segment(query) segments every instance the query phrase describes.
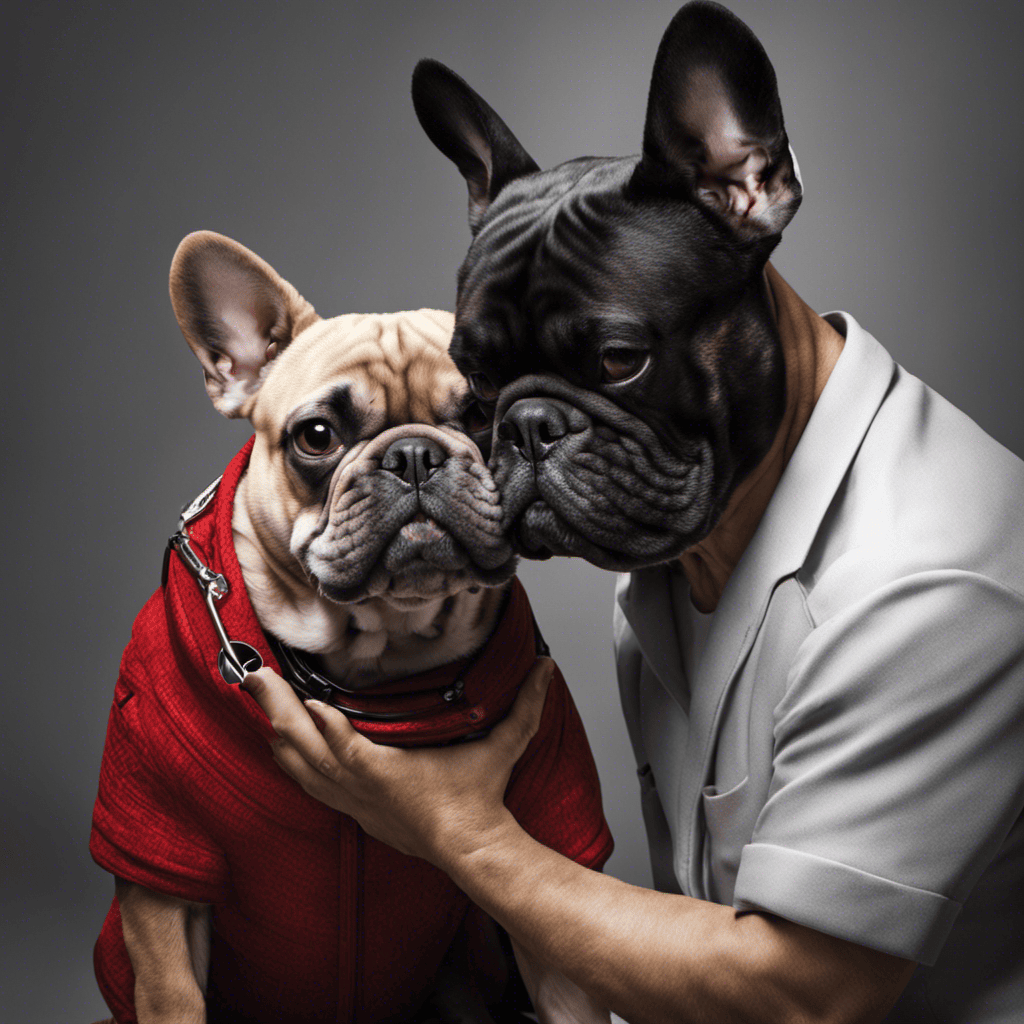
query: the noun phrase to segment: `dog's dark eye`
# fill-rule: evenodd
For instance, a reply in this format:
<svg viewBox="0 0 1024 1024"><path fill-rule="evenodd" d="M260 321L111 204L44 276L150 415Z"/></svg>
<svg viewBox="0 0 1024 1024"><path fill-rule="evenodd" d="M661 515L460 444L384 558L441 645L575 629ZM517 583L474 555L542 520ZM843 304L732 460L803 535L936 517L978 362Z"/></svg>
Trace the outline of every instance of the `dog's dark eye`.
<svg viewBox="0 0 1024 1024"><path fill-rule="evenodd" d="M482 402L489 403L493 402L498 398L499 390L484 373L472 373L467 378L469 385L471 391L476 398Z"/></svg>
<svg viewBox="0 0 1024 1024"><path fill-rule="evenodd" d="M468 433L472 434L491 429L493 421L494 409L475 401L470 404L463 415L463 424Z"/></svg>
<svg viewBox="0 0 1024 1024"><path fill-rule="evenodd" d="M298 425L293 436L297 447L307 455L317 456L326 454L336 449L341 444L340 439L330 423L323 419L314 419Z"/></svg>
<svg viewBox="0 0 1024 1024"><path fill-rule="evenodd" d="M634 377L646 367L650 355L643 350L624 348L613 348L605 350L602 357L601 370L602 381L608 383L618 383Z"/></svg>

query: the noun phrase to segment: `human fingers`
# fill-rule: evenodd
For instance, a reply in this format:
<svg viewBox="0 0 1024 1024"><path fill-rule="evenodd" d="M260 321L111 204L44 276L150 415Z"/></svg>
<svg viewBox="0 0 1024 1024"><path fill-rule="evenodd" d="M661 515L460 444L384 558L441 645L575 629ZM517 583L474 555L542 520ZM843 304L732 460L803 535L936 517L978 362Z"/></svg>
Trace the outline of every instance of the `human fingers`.
<svg viewBox="0 0 1024 1024"><path fill-rule="evenodd" d="M555 662L547 657L539 657L523 683L509 713L491 732L491 745L505 750L510 766L520 758L539 727L549 685L554 673Z"/></svg>
<svg viewBox="0 0 1024 1024"><path fill-rule="evenodd" d="M273 760L309 795L320 802L357 820L368 834L405 854L426 857L423 835L425 772L415 762L424 752L402 750L374 743L354 730L346 717L335 709L315 700L308 700L306 708L322 735L327 754L317 760L317 751L297 747L287 736L272 743Z"/></svg>
<svg viewBox="0 0 1024 1024"><path fill-rule="evenodd" d="M254 698L266 714L276 734L295 748L310 765L331 777L336 772L336 761L330 747L307 710L289 684L269 667L264 667L245 676L240 686Z"/></svg>
<svg viewBox="0 0 1024 1024"><path fill-rule="evenodd" d="M274 742L271 746L273 758L280 768L296 782L310 796L324 804L353 817L358 817L360 806L357 795L344 782L345 769L336 764L315 766L288 741L282 739Z"/></svg>

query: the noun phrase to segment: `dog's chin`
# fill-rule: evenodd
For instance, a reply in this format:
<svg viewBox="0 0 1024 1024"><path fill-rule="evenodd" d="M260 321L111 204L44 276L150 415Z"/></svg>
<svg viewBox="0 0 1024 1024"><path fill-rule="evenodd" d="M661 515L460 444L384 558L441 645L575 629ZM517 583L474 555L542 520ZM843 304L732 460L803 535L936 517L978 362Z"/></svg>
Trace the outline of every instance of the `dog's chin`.
<svg viewBox="0 0 1024 1024"><path fill-rule="evenodd" d="M569 556L582 553L577 550L582 544L598 552L597 546L586 541L570 528L546 502L538 500L529 505L512 527L511 535L516 549L525 557L536 560L546 560L556 555Z"/></svg>
<svg viewBox="0 0 1024 1024"><path fill-rule="evenodd" d="M704 533L691 537L680 537L671 549L661 551L656 555L648 558L602 546L587 538L574 528L550 505L541 499L530 504L513 524L510 533L516 551L525 558L533 560L545 560L554 556L579 557L602 569L617 572L627 572L672 560L703 537ZM623 524L624 536L630 531L629 524Z"/></svg>
<svg viewBox="0 0 1024 1024"><path fill-rule="evenodd" d="M513 552L501 566L489 570L476 563L469 551L444 528L429 518L407 523L398 530L361 582L355 586L337 587L324 577L317 581L322 595L338 603L353 604L376 597L401 610L411 610L472 587L500 586L514 575L517 559Z"/></svg>
<svg viewBox="0 0 1024 1024"><path fill-rule="evenodd" d="M554 556L580 557L601 568L617 571L626 571L634 566L627 565L622 557L588 540L568 525L564 519L546 502L539 500L532 503L522 514L514 525L511 533L514 545L524 557L535 560L545 560Z"/></svg>

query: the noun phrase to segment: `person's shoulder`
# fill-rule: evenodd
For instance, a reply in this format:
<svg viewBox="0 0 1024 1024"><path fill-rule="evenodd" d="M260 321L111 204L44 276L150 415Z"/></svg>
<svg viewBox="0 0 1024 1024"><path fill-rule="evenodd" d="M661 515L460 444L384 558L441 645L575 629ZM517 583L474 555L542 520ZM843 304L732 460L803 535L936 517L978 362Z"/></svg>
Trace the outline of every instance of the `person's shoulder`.
<svg viewBox="0 0 1024 1024"><path fill-rule="evenodd" d="M984 432L973 420L917 378L897 366L891 384L818 531L800 575L814 618L821 619L836 603L845 604L906 577L944 571L982 577L1019 595L1024 589L1024 462Z"/></svg>
<svg viewBox="0 0 1024 1024"><path fill-rule="evenodd" d="M949 498L971 497L963 485L971 481L983 485L983 493L1019 496L1024 492L1024 461L988 434L969 416L920 379L896 363L892 384L865 439L865 447L858 456L878 456L884 451L897 456L906 468L923 467L935 478L951 484ZM984 501L976 509L984 515Z"/></svg>

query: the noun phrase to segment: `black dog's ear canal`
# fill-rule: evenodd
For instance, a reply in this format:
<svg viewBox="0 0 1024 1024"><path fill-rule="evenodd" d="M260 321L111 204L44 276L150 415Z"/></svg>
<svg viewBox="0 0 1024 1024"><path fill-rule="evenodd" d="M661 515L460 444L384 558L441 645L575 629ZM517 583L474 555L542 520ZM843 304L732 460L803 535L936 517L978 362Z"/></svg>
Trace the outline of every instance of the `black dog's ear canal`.
<svg viewBox="0 0 1024 1024"><path fill-rule="evenodd" d="M740 19L716 3L697 0L684 6L672 20L660 44L653 71L644 133L643 156L630 184L636 194L682 194L721 217L741 239L752 241L779 234L795 213L803 193L786 133L774 70L759 40Z"/></svg>
<svg viewBox="0 0 1024 1024"><path fill-rule="evenodd" d="M469 191L469 220L471 229L475 233L488 207L503 186L515 178L537 171L538 167L505 124L484 100L459 76L439 62L427 59L417 63L412 80L412 98L417 117L432 142L455 163L466 180Z"/></svg>

